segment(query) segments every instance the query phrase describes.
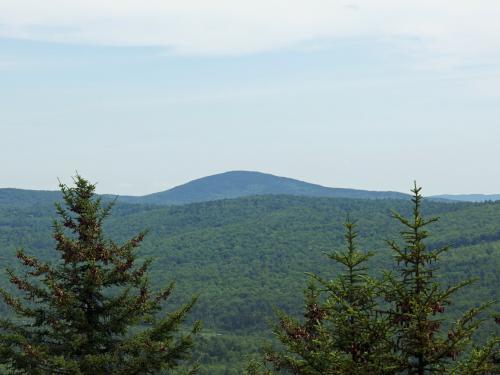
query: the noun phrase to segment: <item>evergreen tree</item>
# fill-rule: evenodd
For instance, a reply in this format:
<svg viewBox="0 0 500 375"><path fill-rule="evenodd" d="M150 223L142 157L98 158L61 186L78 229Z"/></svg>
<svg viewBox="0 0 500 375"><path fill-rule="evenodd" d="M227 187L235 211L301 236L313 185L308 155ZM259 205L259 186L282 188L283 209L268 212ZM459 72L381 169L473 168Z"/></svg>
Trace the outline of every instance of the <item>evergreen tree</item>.
<svg viewBox="0 0 500 375"><path fill-rule="evenodd" d="M145 233L140 233L120 246L104 236L103 221L109 215L112 205L102 205L100 199L95 197L95 186L78 175L74 179L75 187L60 184L65 206L56 204L59 219L54 224L53 235L60 258L56 264L46 263L19 250L17 257L27 270L22 277L8 269L9 280L24 296L18 297L0 289L0 294L17 316L14 320L0 319L0 362L9 367L11 373L28 374L143 374L171 373L182 362L188 358L193 342L193 337L199 329L198 322L189 330L180 333L179 328L196 299L167 314L161 314L162 305L172 292L173 284L158 292L152 290L146 278L150 260L138 264L136 250L143 240Z"/></svg>
<svg viewBox="0 0 500 375"><path fill-rule="evenodd" d="M279 313L279 323L273 331L285 348L285 352L268 350L265 358L274 370L286 373L310 375L333 374L380 374L393 373L393 364L390 342L390 326L388 320L379 311L377 297L380 292L380 283L367 275L366 263L373 254L358 250L355 241L357 235L354 224L348 220L345 225L346 231L345 235L347 247L345 251L332 253L328 257L342 266L343 272L333 280L325 280L316 274L311 274L312 279L320 286L319 291L312 281L305 294L306 304L305 321L301 323L283 313ZM258 367L255 363L250 369L249 373L258 373ZM272 370L264 370L268 373L272 374Z"/></svg>
<svg viewBox="0 0 500 375"><path fill-rule="evenodd" d="M450 248L429 248L424 241L429 237L427 226L437 221L437 218L424 218L421 213L422 198L421 189L415 184L412 190L413 214L410 218L406 218L397 213L393 215L404 227L400 234L404 244L400 245L393 240L387 241L395 255L398 276L388 275L389 287L386 292L386 297L391 306L389 313L396 330L394 341L394 351L399 357L399 372L410 375L439 374L483 374L492 369L491 353L495 350L496 340L492 340L485 348L472 350L471 356L463 362L458 362L459 356L467 350L474 334L481 322L477 315L491 304L487 303L471 309L455 322L446 325L442 315L451 303L451 297L459 289L471 283L471 280L466 280L456 285L445 288L441 287L436 274L437 268L436 263L440 260L440 256Z"/></svg>

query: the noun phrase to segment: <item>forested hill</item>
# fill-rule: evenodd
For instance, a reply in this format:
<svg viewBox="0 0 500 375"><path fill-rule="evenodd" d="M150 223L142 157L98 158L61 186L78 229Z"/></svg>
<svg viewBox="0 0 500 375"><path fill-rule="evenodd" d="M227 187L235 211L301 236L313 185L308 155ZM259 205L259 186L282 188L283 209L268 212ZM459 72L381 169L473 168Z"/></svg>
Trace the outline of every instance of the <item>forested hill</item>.
<svg viewBox="0 0 500 375"><path fill-rule="evenodd" d="M140 197L121 197L120 200L124 202L156 204L181 204L216 200L256 195L267 195L272 194L317 197L330 197L372 199L404 199L409 198L406 194L388 191L372 191L326 187L297 180L258 172L244 171L232 171L201 178L173 188L169 190Z"/></svg>
<svg viewBox="0 0 500 375"><path fill-rule="evenodd" d="M408 194L392 191L373 191L354 189L326 187L301 181L295 179L257 172L245 171L231 171L197 179L164 191L142 196L118 196L119 202L124 203L163 205L176 205L260 195L287 195L311 197L348 198L355 199L409 199ZM29 206L36 204L42 204L60 199L60 193L56 191L44 191L4 188L0 188L0 205L16 204ZM446 202L456 201L471 202L479 202L500 200L500 195L469 194L463 195L446 195L428 197L434 200ZM117 196L112 194L105 194L104 198L114 200Z"/></svg>
<svg viewBox="0 0 500 375"><path fill-rule="evenodd" d="M175 205L235 198L257 195L287 195L317 197L334 197L364 199L407 199L408 195L396 192L373 191L326 187L297 180L258 172L240 171L233 171L200 178L165 191L142 196L118 196L118 201L123 203L169 205ZM48 202L53 202L60 198L59 192L15 189L0 189L0 204L17 204L24 205L42 204ZM117 195L105 194L104 197L108 199L114 199Z"/></svg>
<svg viewBox="0 0 500 375"><path fill-rule="evenodd" d="M445 194L441 195L436 195L432 198L450 200L454 201L475 202L496 201L500 200L500 194L458 194L454 195L450 194Z"/></svg>
<svg viewBox="0 0 500 375"><path fill-rule="evenodd" d="M27 190L23 189L7 188L0 188L0 206L23 207L30 207L35 205L44 204L52 204L57 201L61 199L61 193L58 191Z"/></svg>
<svg viewBox="0 0 500 375"><path fill-rule="evenodd" d="M175 300L183 301L198 293L200 298L192 317L203 319L205 331L199 355L207 374L240 374L245 353L254 351L268 331L268 321L274 319L273 305L293 313L302 309L302 292L305 286L305 272L316 272L326 277L333 277L335 269L323 253L343 246L343 222L347 215L358 221L360 245L377 253L370 265L374 271L390 265L390 256L385 242L386 238L396 238L401 227L390 217L393 209L407 215L412 214L409 200L368 200L337 198L318 198L277 195L273 196L258 196L174 206L160 206L117 203L107 223L107 234L120 242L145 228L150 230L139 253L144 257L153 257L154 261L150 280L159 287L172 280L176 281ZM455 246L440 265L444 283L460 281L468 277L479 277L476 285L463 291L449 310L460 309L491 299L500 300L500 202L474 203L445 203L428 200L424 206L424 215L442 217L438 223L428 228L432 235L428 242L432 246L450 244ZM34 205L20 204L0 205L0 262L4 267L15 265L14 256L16 248L23 247L28 254L35 254L47 259L54 259L55 253L51 236L51 226L55 213L52 202ZM0 280L1 286L8 284L5 274Z"/></svg>

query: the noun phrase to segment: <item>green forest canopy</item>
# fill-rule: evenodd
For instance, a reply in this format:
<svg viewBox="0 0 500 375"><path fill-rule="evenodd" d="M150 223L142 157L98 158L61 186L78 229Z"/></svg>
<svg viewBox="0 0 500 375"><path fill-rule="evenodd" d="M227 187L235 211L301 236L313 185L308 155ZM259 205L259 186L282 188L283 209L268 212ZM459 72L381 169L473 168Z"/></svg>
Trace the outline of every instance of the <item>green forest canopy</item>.
<svg viewBox="0 0 500 375"><path fill-rule="evenodd" d="M411 210L410 202L403 200L365 200L334 198L312 198L288 196L258 196L169 207L126 204L117 204L105 228L108 235L119 242L144 229L150 230L140 251L141 257L153 257L151 280L153 285L162 285L174 279L177 284L172 303L184 302L195 293L201 296L192 314L193 319L203 319L205 330L203 338L199 355L207 373L238 373L238 365L245 360L244 355L257 350L263 337L269 334L267 322L274 318L273 308L278 307L292 314L299 314L306 277L304 272L315 272L327 278L334 276L336 271L330 263L324 261L324 252L341 247L343 238L342 224L348 215L358 221L360 247L377 253L371 260L372 269L388 268L392 262L384 239L394 237L401 228L390 216L392 209L407 215ZM499 300L500 274L500 202L472 203L448 203L429 201L424 204L424 215L440 216L441 220L431 229L430 246L449 244L454 247L445 257L440 269L447 282L454 283L468 277L477 277L478 281L473 287L464 289L455 301L455 307L460 310L487 300ZM53 204L47 200L28 204L2 202L0 206L0 258L3 266L14 265L15 250L21 247L27 252L49 260L55 254L51 237L51 224L55 214ZM486 326L481 334L485 336L494 326ZM0 282L6 287L6 277L1 277Z"/></svg>

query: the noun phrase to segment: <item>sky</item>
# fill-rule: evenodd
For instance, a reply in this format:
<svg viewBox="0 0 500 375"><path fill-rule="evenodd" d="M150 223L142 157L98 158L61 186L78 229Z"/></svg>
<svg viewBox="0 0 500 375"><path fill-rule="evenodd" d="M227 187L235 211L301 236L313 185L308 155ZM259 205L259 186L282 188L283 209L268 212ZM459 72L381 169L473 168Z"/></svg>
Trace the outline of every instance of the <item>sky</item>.
<svg viewBox="0 0 500 375"><path fill-rule="evenodd" d="M130 0L0 0L0 187L57 190L57 178L69 184L76 171L97 184L100 193L140 195L164 190L200 177L231 170L255 170L328 186L376 190L408 191L415 179L427 195L445 193L500 193L500 2L496 0L345 0L254 0L250 1Z"/></svg>

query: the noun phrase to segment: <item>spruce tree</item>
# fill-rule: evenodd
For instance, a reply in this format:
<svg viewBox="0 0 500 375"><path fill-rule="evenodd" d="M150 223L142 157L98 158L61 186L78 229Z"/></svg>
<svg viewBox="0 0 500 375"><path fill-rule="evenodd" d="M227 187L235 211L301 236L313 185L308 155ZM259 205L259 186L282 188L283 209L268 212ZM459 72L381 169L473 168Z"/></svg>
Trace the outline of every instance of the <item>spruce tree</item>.
<svg viewBox="0 0 500 375"><path fill-rule="evenodd" d="M390 325L378 306L377 296L380 292L380 283L367 275L366 263L374 253L359 251L355 240L357 236L354 223L348 220L345 225L346 231L345 237L347 248L343 251L329 254L329 258L341 266L344 271L332 280L326 280L315 274L310 274L311 281L305 294L306 308L304 322L299 322L283 313L279 313L279 323L273 331L286 351L267 350L265 358L269 366L264 372L270 374L274 371L292 374L314 375L331 374L393 374L393 363L390 342ZM249 372L258 374L258 367L255 363Z"/></svg>
<svg viewBox="0 0 500 375"><path fill-rule="evenodd" d="M474 333L482 321L477 316L491 304L487 303L480 306L472 308L454 322L445 322L443 315L452 302L451 298L455 292L473 281L466 280L454 286L442 287L437 276L437 265L442 254L450 249L448 247L432 248L426 245L426 240L430 236L427 227L438 220L437 218L424 218L421 213L422 201L421 188L415 184L412 191L413 216L406 218L395 212L394 216L405 228L400 232L402 239L402 245L393 240L387 241L390 248L395 254L397 276L388 273L389 286L386 292L387 302L391 305L389 313L396 330L394 340L394 351L399 357L398 373L422 375L427 374L484 374L492 369L491 357L498 342L495 338L484 348L476 348L471 351L469 358L459 362L460 356L468 351Z"/></svg>
<svg viewBox="0 0 500 375"><path fill-rule="evenodd" d="M188 358L193 344L193 337L199 329L198 322L189 330L178 331L196 300L192 298L188 303L169 313L162 313L162 305L172 293L173 283L159 291L153 291L147 279L149 260L137 262L137 250L145 235L144 231L120 245L105 237L103 229L103 223L114 204L103 205L100 198L96 198L94 185L78 175L74 179L75 187L60 184L65 205L56 204L59 219L54 221L53 234L60 259L55 263L47 263L20 250L16 255L27 271L22 276L8 269L9 281L20 291L21 296L11 294L4 290L0 290L2 298L15 314L15 319L0 318L0 362L10 368L12 374L147 374L170 373Z"/></svg>

